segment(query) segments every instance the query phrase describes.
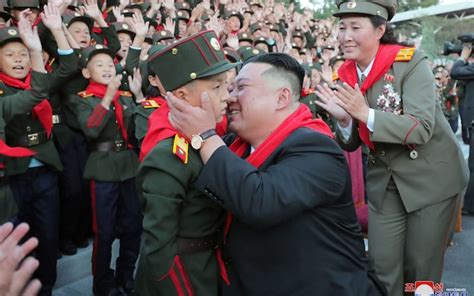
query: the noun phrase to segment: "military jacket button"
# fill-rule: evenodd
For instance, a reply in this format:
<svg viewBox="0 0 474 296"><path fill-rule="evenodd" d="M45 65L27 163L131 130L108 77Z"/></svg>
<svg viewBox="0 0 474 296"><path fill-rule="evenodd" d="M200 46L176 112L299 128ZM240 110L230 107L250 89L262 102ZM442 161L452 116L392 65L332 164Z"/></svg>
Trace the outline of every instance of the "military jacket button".
<svg viewBox="0 0 474 296"><path fill-rule="evenodd" d="M417 159L418 155L417 151L416 150L412 150L409 155L410 159L414 160Z"/></svg>
<svg viewBox="0 0 474 296"><path fill-rule="evenodd" d="M383 156L381 157L385 156L385 151L381 151L380 154L380 156Z"/></svg>
<svg viewBox="0 0 474 296"><path fill-rule="evenodd" d="M27 132L30 132L31 131L31 127L29 126L26 127Z"/></svg>

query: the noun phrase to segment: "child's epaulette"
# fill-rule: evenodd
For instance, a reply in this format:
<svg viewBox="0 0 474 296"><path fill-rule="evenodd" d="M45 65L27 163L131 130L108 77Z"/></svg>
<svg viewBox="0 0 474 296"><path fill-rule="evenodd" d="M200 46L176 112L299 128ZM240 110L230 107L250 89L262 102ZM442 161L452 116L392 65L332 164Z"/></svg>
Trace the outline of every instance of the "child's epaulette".
<svg viewBox="0 0 474 296"><path fill-rule="evenodd" d="M158 108L162 106L154 100L145 100L141 102L141 104L145 109L152 108Z"/></svg>
<svg viewBox="0 0 474 296"><path fill-rule="evenodd" d="M413 47L409 47L411 48L403 48L399 50L395 58L395 62L409 62L412 58L415 52L415 48Z"/></svg>
<svg viewBox="0 0 474 296"><path fill-rule="evenodd" d="M93 96L93 94L91 93L87 93L87 91L82 91L78 93L79 96L83 98L87 98Z"/></svg>
<svg viewBox="0 0 474 296"><path fill-rule="evenodd" d="M132 97L133 96L131 92L127 91L121 91L120 95L123 96L127 96Z"/></svg>
<svg viewBox="0 0 474 296"><path fill-rule="evenodd" d="M188 164L188 152L189 144L187 140L183 137L178 134L176 134L174 138L173 145L173 154L174 154L180 159L181 159L184 164Z"/></svg>
<svg viewBox="0 0 474 296"><path fill-rule="evenodd" d="M4 92L3 89L0 89L0 95L3 95ZM3 84L3 82L4 81L0 80L0 84Z"/></svg>
<svg viewBox="0 0 474 296"><path fill-rule="evenodd" d="M332 75L332 81L335 81L339 79L338 74L335 70Z"/></svg>

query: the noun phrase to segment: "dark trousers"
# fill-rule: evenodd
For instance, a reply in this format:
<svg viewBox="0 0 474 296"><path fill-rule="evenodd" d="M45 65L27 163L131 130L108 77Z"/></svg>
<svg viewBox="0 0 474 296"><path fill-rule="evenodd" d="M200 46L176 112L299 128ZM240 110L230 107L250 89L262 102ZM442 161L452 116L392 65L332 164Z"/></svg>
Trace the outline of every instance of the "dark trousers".
<svg viewBox="0 0 474 296"><path fill-rule="evenodd" d="M470 139L469 137L470 143L469 155L468 164L470 172L470 176L468 185L464 200L463 210L468 211L474 213L474 137L473 139L474 128L471 127L469 131Z"/></svg>
<svg viewBox="0 0 474 296"><path fill-rule="evenodd" d="M42 282L41 295L51 295L56 279L56 267L58 248L58 214L59 208L57 184L57 174L45 166L40 167L30 168L24 173L10 177L10 185L18 206L18 220L21 222L27 222L30 226L30 235L35 237L39 240L39 244L35 251L36 257L39 261L39 266L34 275Z"/></svg>
<svg viewBox="0 0 474 296"><path fill-rule="evenodd" d="M142 225L142 216L134 177L125 181L119 182L107 182L91 181L91 191L92 201L94 241L92 262L92 266L94 278L94 289L96 293L105 293L114 287L115 283L113 271L110 267L111 257L111 250L112 244L116 236L120 239L120 247L119 256L116 262L116 269L115 278L119 281L123 283L133 280L133 273L135 268L135 264L139 253Z"/></svg>
<svg viewBox="0 0 474 296"><path fill-rule="evenodd" d="M88 155L87 143L85 137L80 133L76 132L67 146L60 150L60 156L64 168L59 177L60 211L60 239L64 241L71 240L78 242L85 240L89 235L91 231L91 219L89 182L83 179L84 168Z"/></svg>

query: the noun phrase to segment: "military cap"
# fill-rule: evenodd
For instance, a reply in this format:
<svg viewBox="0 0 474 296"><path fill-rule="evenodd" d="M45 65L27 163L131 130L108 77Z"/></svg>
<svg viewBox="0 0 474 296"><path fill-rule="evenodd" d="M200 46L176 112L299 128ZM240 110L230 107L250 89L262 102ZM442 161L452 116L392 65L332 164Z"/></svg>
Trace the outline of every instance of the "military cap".
<svg viewBox="0 0 474 296"><path fill-rule="evenodd" d="M251 6L255 5L261 7L259 8L263 8L263 5L258 1L251 1L249 4L249 6Z"/></svg>
<svg viewBox="0 0 474 296"><path fill-rule="evenodd" d="M327 45L323 47L323 49L332 50L334 51L335 49L336 48L332 45Z"/></svg>
<svg viewBox="0 0 474 296"><path fill-rule="evenodd" d="M4 7L5 11L9 11L12 9L20 9L22 10L27 8L40 9L40 4L39 0L10 0L7 2L8 4L9 5Z"/></svg>
<svg viewBox="0 0 474 296"><path fill-rule="evenodd" d="M140 3L132 3L126 6L125 8L128 9L138 9L143 12L147 11L150 6L150 3L138 2Z"/></svg>
<svg viewBox="0 0 474 296"><path fill-rule="evenodd" d="M128 9L123 9L121 13L124 17L133 17L134 13L132 10Z"/></svg>
<svg viewBox="0 0 474 296"><path fill-rule="evenodd" d="M224 48L224 53L226 58L232 63L236 63L241 62L239 54L234 50L230 48L226 48L225 50Z"/></svg>
<svg viewBox="0 0 474 296"><path fill-rule="evenodd" d="M306 75L311 75L311 66L308 64L305 63L301 64L301 65L304 70Z"/></svg>
<svg viewBox="0 0 474 296"><path fill-rule="evenodd" d="M165 48L167 46L165 45L159 44L155 44L153 45L148 49L147 54L150 57L159 51Z"/></svg>
<svg viewBox="0 0 474 296"><path fill-rule="evenodd" d="M188 12L190 14L192 11L192 9L189 3L187 2L178 2L176 3L175 4L175 8L178 10L184 10Z"/></svg>
<svg viewBox="0 0 474 296"><path fill-rule="evenodd" d="M230 63L226 58L223 50L218 40L218 37L214 31L204 31L178 41L153 54L149 59L149 67L160 79L165 89L170 91L182 86L194 80L219 74L235 67L237 64Z"/></svg>
<svg viewBox="0 0 474 296"><path fill-rule="evenodd" d="M294 31L292 34L292 36L293 38L298 37L302 39L304 38L304 34L300 31Z"/></svg>
<svg viewBox="0 0 474 296"><path fill-rule="evenodd" d="M294 49L297 49L299 52L301 49L302 48L295 43L291 43L291 47Z"/></svg>
<svg viewBox="0 0 474 296"><path fill-rule="evenodd" d="M86 24L89 29L90 33L91 31L94 23L93 19L87 16L84 16L77 12L70 11L66 11L62 16L62 20L64 24L67 27L76 22L81 22L85 24Z"/></svg>
<svg viewBox="0 0 474 296"><path fill-rule="evenodd" d="M243 12L245 14L246 13L248 13L252 15L255 13L248 7L246 7Z"/></svg>
<svg viewBox="0 0 474 296"><path fill-rule="evenodd" d="M314 69L319 70L317 71L322 71L322 64L318 62L311 64L311 68Z"/></svg>
<svg viewBox="0 0 474 296"><path fill-rule="evenodd" d="M269 30L272 31L276 32L280 32L280 26L276 24L270 24L269 26Z"/></svg>
<svg viewBox="0 0 474 296"><path fill-rule="evenodd" d="M247 41L251 43L253 43L253 39L250 33L246 32L242 32L244 33L241 33L237 35L238 37L239 42L242 41Z"/></svg>
<svg viewBox="0 0 474 296"><path fill-rule="evenodd" d="M240 21L240 26L242 29L244 19L241 13L235 10L229 10L231 11L226 11L224 15L226 20L233 16L238 17Z"/></svg>
<svg viewBox="0 0 474 296"><path fill-rule="evenodd" d="M202 15L201 13L200 19L203 23L204 22L210 21L210 17L207 13L203 13Z"/></svg>
<svg viewBox="0 0 474 296"><path fill-rule="evenodd" d="M335 64L338 61L345 61L345 60L344 56L340 55L338 55L336 56L331 58L329 62L331 66Z"/></svg>
<svg viewBox="0 0 474 296"><path fill-rule="evenodd" d="M13 41L22 42L18 29L15 27L5 27L0 29L0 46L2 46L9 42L15 42Z"/></svg>
<svg viewBox="0 0 474 296"><path fill-rule="evenodd" d="M396 12L397 6L397 0L336 0L336 4L338 8L337 12L332 15L339 17L345 14L357 14L376 15L381 17L389 21L392 19Z"/></svg>
<svg viewBox="0 0 474 296"><path fill-rule="evenodd" d="M132 29L131 26L126 23L122 22L115 22L114 24L113 22L113 27L114 27L117 33L125 33L129 35L131 39L135 39L134 38L136 34Z"/></svg>
<svg viewBox="0 0 474 296"><path fill-rule="evenodd" d="M238 52L240 56L242 61L245 62L251 58L258 55L264 54L266 53L262 50L255 48L247 46L248 47L242 47L238 49Z"/></svg>
<svg viewBox="0 0 474 296"><path fill-rule="evenodd" d="M178 20L183 20L187 22L188 22L190 18L188 13L184 11L178 11L176 14Z"/></svg>
<svg viewBox="0 0 474 296"><path fill-rule="evenodd" d="M301 48L299 52L301 54L306 54L308 51L308 49L306 48Z"/></svg>
<svg viewBox="0 0 474 296"><path fill-rule="evenodd" d="M253 34L254 32L262 29L262 25L264 24L261 23L255 23L251 25L250 28L251 33Z"/></svg>
<svg viewBox="0 0 474 296"><path fill-rule="evenodd" d="M169 31L165 30L160 30L162 31L155 32L152 37L153 39L154 44L156 44L161 41L164 40L174 39L175 38L173 34Z"/></svg>
<svg viewBox="0 0 474 296"><path fill-rule="evenodd" d="M255 45L260 43L264 43L264 44L268 45L267 41L265 37L261 36L261 37L256 38L253 43Z"/></svg>
<svg viewBox="0 0 474 296"><path fill-rule="evenodd" d="M100 53L104 53L108 55L114 60L115 54L112 50L101 44L97 44L84 48L79 54L80 64L82 68L86 67L88 62L96 55Z"/></svg>
<svg viewBox="0 0 474 296"><path fill-rule="evenodd" d="M0 18L4 20L6 23L10 18L11 20L11 15L8 13L4 11L0 11Z"/></svg>

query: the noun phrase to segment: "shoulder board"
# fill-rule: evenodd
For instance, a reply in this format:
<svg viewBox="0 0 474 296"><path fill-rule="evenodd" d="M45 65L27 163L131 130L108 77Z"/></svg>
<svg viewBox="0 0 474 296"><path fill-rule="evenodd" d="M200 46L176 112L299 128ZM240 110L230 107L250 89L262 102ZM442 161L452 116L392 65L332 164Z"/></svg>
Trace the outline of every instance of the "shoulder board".
<svg viewBox="0 0 474 296"><path fill-rule="evenodd" d="M53 57L54 58L50 59L48 63L50 67L55 61L55 58Z"/></svg>
<svg viewBox="0 0 474 296"><path fill-rule="evenodd" d="M0 91L0 95L3 95L4 92L1 88Z"/></svg>
<svg viewBox="0 0 474 296"><path fill-rule="evenodd" d="M87 98L93 96L93 94L91 93L87 93L86 91L82 91L78 93L79 96L83 98Z"/></svg>
<svg viewBox="0 0 474 296"><path fill-rule="evenodd" d="M339 79L338 74L335 70L332 75L332 81L335 81Z"/></svg>
<svg viewBox="0 0 474 296"><path fill-rule="evenodd" d="M141 104L145 109L152 108L158 108L162 106L154 100L145 100L141 102Z"/></svg>
<svg viewBox="0 0 474 296"><path fill-rule="evenodd" d="M409 47L411 48L404 48L400 49L395 58L395 61L398 62L407 62L411 60L415 52L415 48L413 47Z"/></svg>
<svg viewBox="0 0 474 296"><path fill-rule="evenodd" d="M127 91L121 91L120 95L123 96L129 96L129 97L133 96L131 92Z"/></svg>
<svg viewBox="0 0 474 296"><path fill-rule="evenodd" d="M184 164L188 164L188 152L189 144L187 140L183 137L182 137L178 134L176 134L174 138L173 145L173 154L174 154L180 159L181 159Z"/></svg>

